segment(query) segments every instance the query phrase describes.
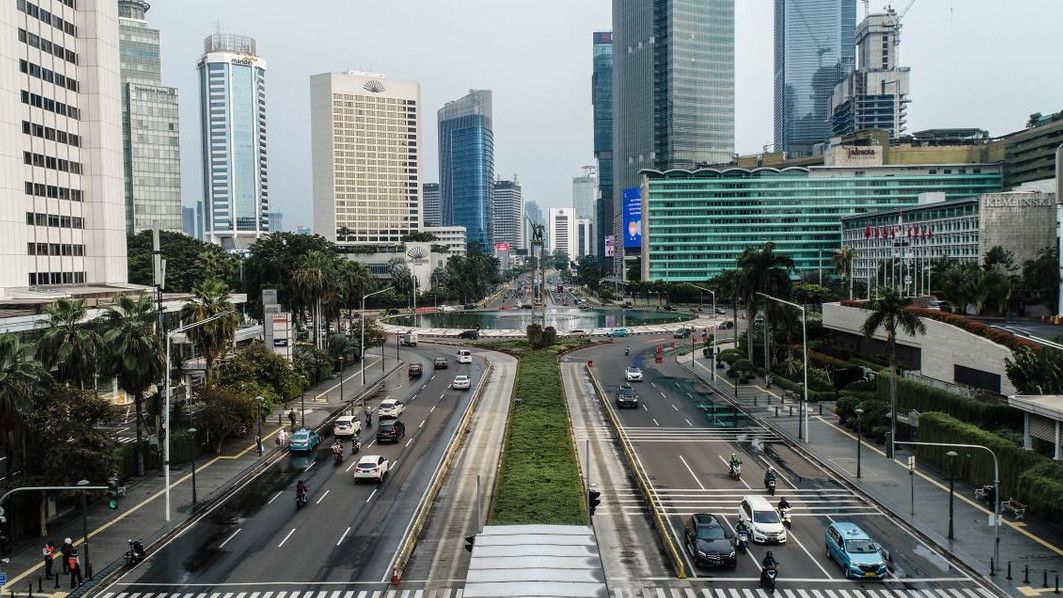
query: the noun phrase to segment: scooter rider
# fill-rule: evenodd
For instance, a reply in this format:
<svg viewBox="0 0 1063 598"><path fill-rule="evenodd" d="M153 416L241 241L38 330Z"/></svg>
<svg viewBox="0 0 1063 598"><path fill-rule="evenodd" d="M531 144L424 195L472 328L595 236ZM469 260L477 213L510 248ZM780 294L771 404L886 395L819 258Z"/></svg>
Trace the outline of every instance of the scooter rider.
<svg viewBox="0 0 1063 598"><path fill-rule="evenodd" d="M764 584L767 580L767 573L769 569L777 571L778 562L774 557L770 549L766 554L761 564L762 568L761 583Z"/></svg>
<svg viewBox="0 0 1063 598"><path fill-rule="evenodd" d="M785 497L782 497L778 503L777 507L780 512L784 511L785 509L789 509L791 505L790 504Z"/></svg>
<svg viewBox="0 0 1063 598"><path fill-rule="evenodd" d="M729 464L730 469L732 473L737 471L737 468L741 465L741 461L735 453L731 453Z"/></svg>
<svg viewBox="0 0 1063 598"><path fill-rule="evenodd" d="M768 489L776 482L776 475L773 467L769 467L765 474L764 481L765 488Z"/></svg>
<svg viewBox="0 0 1063 598"><path fill-rule="evenodd" d="M628 356L630 353L630 346L625 346L625 356Z"/></svg>
<svg viewBox="0 0 1063 598"><path fill-rule="evenodd" d="M337 438L330 447L332 455L336 458L342 457L343 448L341 443Z"/></svg>
<svg viewBox="0 0 1063 598"><path fill-rule="evenodd" d="M296 489L297 493L297 501L305 501L308 493L308 486L304 480L298 480Z"/></svg>
<svg viewBox="0 0 1063 598"><path fill-rule="evenodd" d="M739 520L735 527L736 536L742 548L746 547L750 536L750 532L748 527L744 520ZM745 540L741 539L743 534L745 535Z"/></svg>

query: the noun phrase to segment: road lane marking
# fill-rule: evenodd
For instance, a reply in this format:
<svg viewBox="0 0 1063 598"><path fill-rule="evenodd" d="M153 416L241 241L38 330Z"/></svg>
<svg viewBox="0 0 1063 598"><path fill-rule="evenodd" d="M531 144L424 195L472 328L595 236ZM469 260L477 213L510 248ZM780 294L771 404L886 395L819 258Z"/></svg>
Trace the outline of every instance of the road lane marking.
<svg viewBox="0 0 1063 598"><path fill-rule="evenodd" d="M687 426L693 427L693 425L688 419L684 418L684 421L689 425Z"/></svg>
<svg viewBox="0 0 1063 598"><path fill-rule="evenodd" d="M700 488L704 491L705 487L698 478L698 477L694 472L685 459L682 455L678 455L678 457Z"/></svg>
<svg viewBox="0 0 1063 598"><path fill-rule="evenodd" d="M280 491L271 498L266 504L270 504L275 500L280 497L283 493L283 491Z"/></svg>
<svg viewBox="0 0 1063 598"><path fill-rule="evenodd" d="M339 546L343 541L349 533L352 527L348 526L337 542L335 546Z"/></svg>
<svg viewBox="0 0 1063 598"><path fill-rule="evenodd" d="M374 489L365 502L369 504L370 501L377 492L379 488L374 488Z"/></svg>
<svg viewBox="0 0 1063 598"><path fill-rule="evenodd" d="M652 418L652 420L656 426L660 426L659 422L654 418Z"/></svg>
<svg viewBox="0 0 1063 598"><path fill-rule="evenodd" d="M366 446L367 449L371 447L375 441L376 440L371 440Z"/></svg>
<svg viewBox="0 0 1063 598"><path fill-rule="evenodd" d="M441 399L445 398L446 395L445 392L441 394L439 398Z"/></svg>
<svg viewBox="0 0 1063 598"><path fill-rule="evenodd" d="M671 404L672 408L678 413L678 408L673 404Z"/></svg>
<svg viewBox="0 0 1063 598"><path fill-rule="evenodd" d="M806 554L810 559L828 579L835 579L830 574L808 550L800 541L793 532L791 528L790 530L787 530L789 539L791 539L798 544L798 545Z"/></svg>
<svg viewBox="0 0 1063 598"><path fill-rule="evenodd" d="M284 538L278 545L277 547L279 548L283 546L284 544L290 537L293 533L294 533L295 529L294 527Z"/></svg>
<svg viewBox="0 0 1063 598"><path fill-rule="evenodd" d="M642 408L647 411L648 411L648 407L644 404L643 403Z"/></svg>
<svg viewBox="0 0 1063 598"><path fill-rule="evenodd" d="M662 398L667 399L667 397L664 392L659 392L659 393Z"/></svg>
<svg viewBox="0 0 1063 598"><path fill-rule="evenodd" d="M437 405L434 405L430 408L429 413L434 412L435 408L436 410Z"/></svg>
<svg viewBox="0 0 1063 598"><path fill-rule="evenodd" d="M329 494L330 490L326 490L321 496L315 503L316 504L320 504L328 494Z"/></svg>
<svg viewBox="0 0 1063 598"><path fill-rule="evenodd" d="M352 459L352 463L345 470L345 472L350 472L352 468L356 467L357 461Z"/></svg>
<svg viewBox="0 0 1063 598"><path fill-rule="evenodd" d="M426 420L422 420L422 421L418 427L419 429L423 427L426 422Z"/></svg>
<svg viewBox="0 0 1063 598"><path fill-rule="evenodd" d="M220 544L218 548L220 549L224 548L225 545L239 534L242 529L243 528L238 528L234 533L230 535L227 539Z"/></svg>
<svg viewBox="0 0 1063 598"><path fill-rule="evenodd" d="M304 472L306 472L310 470L316 463L316 461L314 461L304 469Z"/></svg>
<svg viewBox="0 0 1063 598"><path fill-rule="evenodd" d="M413 440L411 437L410 440L409 438L405 444L405 447L409 447Z"/></svg>

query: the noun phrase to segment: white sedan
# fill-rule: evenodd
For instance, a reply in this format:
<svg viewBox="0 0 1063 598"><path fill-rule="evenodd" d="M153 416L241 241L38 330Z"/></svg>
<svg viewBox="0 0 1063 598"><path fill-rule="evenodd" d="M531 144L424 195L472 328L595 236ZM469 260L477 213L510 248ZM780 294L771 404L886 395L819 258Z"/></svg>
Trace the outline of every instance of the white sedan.
<svg viewBox="0 0 1063 598"><path fill-rule="evenodd" d="M379 418L398 418L404 410L404 408L401 402L393 399L389 399L381 402L377 412Z"/></svg>
<svg viewBox="0 0 1063 598"><path fill-rule="evenodd" d="M390 466L390 462L387 458L377 455L365 455L359 460L354 470L354 481L357 482L363 480L373 480L379 482L383 482L389 472Z"/></svg>
<svg viewBox="0 0 1063 598"><path fill-rule="evenodd" d="M625 377L626 381L630 382L639 381L643 381L643 373L641 369L637 367L632 366L625 369Z"/></svg>
<svg viewBox="0 0 1063 598"><path fill-rule="evenodd" d="M451 388L456 389L469 390L471 387L471 378L467 375L459 375L454 378L452 383Z"/></svg>

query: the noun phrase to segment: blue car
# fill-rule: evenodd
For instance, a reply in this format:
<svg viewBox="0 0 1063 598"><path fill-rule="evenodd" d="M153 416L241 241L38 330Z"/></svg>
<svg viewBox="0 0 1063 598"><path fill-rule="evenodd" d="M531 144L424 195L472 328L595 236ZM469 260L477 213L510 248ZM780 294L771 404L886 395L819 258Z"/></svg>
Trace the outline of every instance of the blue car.
<svg viewBox="0 0 1063 598"><path fill-rule="evenodd" d="M630 330L626 328L612 328L607 334L607 336L612 337L625 337L630 334Z"/></svg>
<svg viewBox="0 0 1063 598"><path fill-rule="evenodd" d="M888 574L887 564L880 546L873 542L865 532L853 523L845 522L835 522L826 528L825 535L826 556L841 565L845 578L882 579Z"/></svg>
<svg viewBox="0 0 1063 598"><path fill-rule="evenodd" d="M302 452L313 451L321 441L318 433L307 428L303 428L293 433L288 447L290 452Z"/></svg>

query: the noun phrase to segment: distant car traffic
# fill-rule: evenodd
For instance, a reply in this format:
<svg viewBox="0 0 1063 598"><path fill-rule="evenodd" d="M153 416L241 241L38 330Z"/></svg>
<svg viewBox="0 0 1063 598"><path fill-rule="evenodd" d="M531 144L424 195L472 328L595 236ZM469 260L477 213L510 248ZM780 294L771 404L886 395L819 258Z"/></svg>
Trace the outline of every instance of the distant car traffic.
<svg viewBox="0 0 1063 598"><path fill-rule="evenodd" d="M627 328L612 328L607 334L607 336L612 337L625 337L630 334L630 330Z"/></svg>
<svg viewBox="0 0 1063 598"><path fill-rule="evenodd" d="M615 400L618 408L638 408L638 396L633 387L629 384L621 384L618 389Z"/></svg>
<svg viewBox="0 0 1063 598"><path fill-rule="evenodd" d="M321 441L318 433L307 428L303 428L294 432L291 437L288 447L290 452L306 452L313 451Z"/></svg>
<svg viewBox="0 0 1063 598"><path fill-rule="evenodd" d="M716 515L705 513L699 513L692 516L688 521L684 529L684 543L692 559L699 566L736 568L737 562L736 542L734 535L723 518Z"/></svg>
<svg viewBox="0 0 1063 598"><path fill-rule="evenodd" d="M448 360L443 357L436 357L433 362L433 369L437 370L442 369L447 369L449 366Z"/></svg>
<svg viewBox="0 0 1063 598"><path fill-rule="evenodd" d="M411 363L408 367L408 377L421 377L423 374L423 367L421 363Z"/></svg>
<svg viewBox="0 0 1063 598"><path fill-rule="evenodd" d="M471 378L467 375L458 375L453 379L451 386L452 389L469 390L471 387Z"/></svg>
<svg viewBox="0 0 1063 598"><path fill-rule="evenodd" d="M362 423L361 419L348 415L342 415L335 420L333 434L336 438L343 437L352 437L360 434L362 429Z"/></svg>
<svg viewBox="0 0 1063 598"><path fill-rule="evenodd" d="M365 455L359 460L355 468L353 476L356 483L362 480L373 480L379 483L385 479L390 469L390 462L387 458L377 455Z"/></svg>
<svg viewBox="0 0 1063 598"><path fill-rule="evenodd" d="M643 373L641 369L634 366L630 366L625 369L625 380L629 382L639 381L643 381Z"/></svg>
<svg viewBox="0 0 1063 598"><path fill-rule="evenodd" d="M378 444L393 442L399 442L400 439L405 436L405 425L400 420L391 418L381 418L379 422L376 437Z"/></svg>
<svg viewBox="0 0 1063 598"><path fill-rule="evenodd" d="M404 407L400 401L392 399L389 399L382 401L377 411L378 417L382 418L398 418L404 410Z"/></svg>
<svg viewBox="0 0 1063 598"><path fill-rule="evenodd" d="M880 547L860 528L852 523L839 521L832 524L825 529L825 542L827 557L841 565L845 578L866 578L881 579L887 575L888 567Z"/></svg>

